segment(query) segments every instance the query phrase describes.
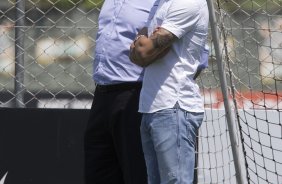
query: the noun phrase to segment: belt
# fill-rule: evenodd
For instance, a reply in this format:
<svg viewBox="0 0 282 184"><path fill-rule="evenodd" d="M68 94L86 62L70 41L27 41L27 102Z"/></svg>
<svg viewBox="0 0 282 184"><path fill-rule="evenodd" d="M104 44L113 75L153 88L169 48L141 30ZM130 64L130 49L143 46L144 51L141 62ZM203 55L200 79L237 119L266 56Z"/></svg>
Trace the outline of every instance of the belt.
<svg viewBox="0 0 282 184"><path fill-rule="evenodd" d="M99 85L99 84L97 85L95 90L99 91L100 92L106 92L121 91L133 89L141 89L142 85L142 83L140 82L127 82L123 83L108 85Z"/></svg>

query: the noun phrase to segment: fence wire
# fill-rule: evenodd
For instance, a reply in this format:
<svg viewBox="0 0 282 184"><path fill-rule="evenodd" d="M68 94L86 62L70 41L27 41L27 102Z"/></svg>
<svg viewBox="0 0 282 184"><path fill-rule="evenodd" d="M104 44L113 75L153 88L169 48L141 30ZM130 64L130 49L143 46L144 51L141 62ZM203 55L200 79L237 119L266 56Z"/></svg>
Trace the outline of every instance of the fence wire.
<svg viewBox="0 0 282 184"><path fill-rule="evenodd" d="M96 0L91 1L77 0L60 0L56 1L30 0L18 0L16 1L5 1L0 3L0 100L0 107L7 107L66 108L89 108L94 90L94 84L91 76L96 34L97 30L97 19L102 1Z"/></svg>

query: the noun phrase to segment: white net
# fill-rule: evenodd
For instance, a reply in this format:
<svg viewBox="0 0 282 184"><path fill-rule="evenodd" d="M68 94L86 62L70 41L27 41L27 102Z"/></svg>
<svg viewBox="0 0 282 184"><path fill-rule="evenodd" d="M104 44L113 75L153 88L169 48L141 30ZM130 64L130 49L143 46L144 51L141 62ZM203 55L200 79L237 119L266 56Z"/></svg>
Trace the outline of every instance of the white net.
<svg viewBox="0 0 282 184"><path fill-rule="evenodd" d="M238 145L231 145L229 137L229 130L226 124L226 115L224 109L223 97L221 93L221 85L219 80L215 54L213 48L210 59L210 68L203 73L198 81L202 87L202 91L205 97L206 113L206 118L200 130L199 145L198 179L199 183L236 183L233 155L230 147L235 146L240 150L240 163L243 171L244 183L282 183L282 123L281 119L282 111L282 12L282 1L276 0L245 0L229 1L218 0L214 2L218 22L217 26L220 32L220 45L221 51L225 65L225 73L227 77L229 98L232 105L233 115L236 122Z"/></svg>

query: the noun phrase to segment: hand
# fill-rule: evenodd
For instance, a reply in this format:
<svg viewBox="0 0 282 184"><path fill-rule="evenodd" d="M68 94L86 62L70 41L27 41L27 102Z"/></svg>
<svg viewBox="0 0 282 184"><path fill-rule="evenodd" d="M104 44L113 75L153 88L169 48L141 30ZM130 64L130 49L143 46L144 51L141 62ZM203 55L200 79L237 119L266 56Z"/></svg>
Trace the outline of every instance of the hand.
<svg viewBox="0 0 282 184"><path fill-rule="evenodd" d="M139 66L144 67L145 67L159 59L163 57L169 52L173 42L178 38L170 32L163 28L159 27L154 30L153 34L148 37L144 35L145 36L138 36L131 45L130 48L130 53L129 57L131 61Z"/></svg>
<svg viewBox="0 0 282 184"><path fill-rule="evenodd" d="M139 34L139 38L138 36L131 45L130 48L130 53L129 57L132 62L139 66L144 67L145 67L151 63L148 63L148 59L144 59L150 57L150 55L152 52L153 44L150 39L143 35L141 37Z"/></svg>

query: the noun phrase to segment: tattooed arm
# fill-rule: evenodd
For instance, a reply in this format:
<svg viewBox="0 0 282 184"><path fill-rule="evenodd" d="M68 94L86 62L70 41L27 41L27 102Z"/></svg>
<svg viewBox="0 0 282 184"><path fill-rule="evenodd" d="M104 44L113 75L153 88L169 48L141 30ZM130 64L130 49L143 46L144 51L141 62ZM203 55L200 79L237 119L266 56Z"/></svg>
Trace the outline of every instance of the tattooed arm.
<svg viewBox="0 0 282 184"><path fill-rule="evenodd" d="M130 48L130 60L134 63L140 66L145 67L152 63L156 60L162 57L167 54L168 50L169 51L172 44L177 38L174 34L165 29L160 27L155 30L152 35L148 37L145 35L139 35L131 45Z"/></svg>

